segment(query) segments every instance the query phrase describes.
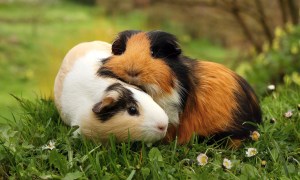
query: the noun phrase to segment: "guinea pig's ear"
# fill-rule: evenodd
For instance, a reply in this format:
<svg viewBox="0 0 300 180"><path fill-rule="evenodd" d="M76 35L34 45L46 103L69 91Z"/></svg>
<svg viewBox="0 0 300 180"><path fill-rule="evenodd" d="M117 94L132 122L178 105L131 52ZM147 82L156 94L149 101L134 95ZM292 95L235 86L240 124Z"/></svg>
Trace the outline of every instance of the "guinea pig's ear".
<svg viewBox="0 0 300 180"><path fill-rule="evenodd" d="M120 55L124 53L126 49L126 45L127 41L131 36L140 32L142 31L132 30L125 30L127 31L120 32L118 35L118 36L112 44L112 53L115 55Z"/></svg>
<svg viewBox="0 0 300 180"><path fill-rule="evenodd" d="M182 52L178 42L177 43L177 38L173 35L169 33L161 31L151 31L147 33L147 34L150 40L152 56L155 58L174 58L178 57L181 53Z"/></svg>
<svg viewBox="0 0 300 180"><path fill-rule="evenodd" d="M103 99L103 100L97 103L93 106L92 111L95 113L100 113L103 108L106 107L111 106L116 100L112 97L108 96L104 98Z"/></svg>

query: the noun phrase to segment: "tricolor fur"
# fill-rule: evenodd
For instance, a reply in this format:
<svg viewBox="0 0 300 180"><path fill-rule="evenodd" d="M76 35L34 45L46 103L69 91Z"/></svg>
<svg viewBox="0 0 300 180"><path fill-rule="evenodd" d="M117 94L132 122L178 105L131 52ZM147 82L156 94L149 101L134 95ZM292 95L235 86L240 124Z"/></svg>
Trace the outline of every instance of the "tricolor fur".
<svg viewBox="0 0 300 180"><path fill-rule="evenodd" d="M116 79L108 77L102 77L97 75L98 68L102 66L103 60L111 55L111 45L103 42L96 41L79 44L69 51L64 60L55 81L55 102L60 113L63 121L70 126L78 125L81 133L87 137L106 142L111 134L115 135L118 141L126 141L130 135L131 140L143 140L147 142L154 142L164 137L166 133L168 122L168 118L163 109L156 104L150 96L136 87L123 83Z"/></svg>
<svg viewBox="0 0 300 180"><path fill-rule="evenodd" d="M164 108L169 117L170 124L166 138L168 140L173 140L177 134L179 143L188 142L194 133L204 137L213 135L217 139L229 136L233 139L243 139L249 137L251 131L253 131L257 128L255 124L261 122L261 112L258 100L254 92L247 82L241 77L224 66L216 63L204 61L199 61L191 59L182 55L176 37L168 33L160 31L140 32L142 31L125 31L120 33L116 40L112 45L112 56L107 58L103 66L98 70L98 74L104 76L110 76L139 87L149 93L158 104Z"/></svg>

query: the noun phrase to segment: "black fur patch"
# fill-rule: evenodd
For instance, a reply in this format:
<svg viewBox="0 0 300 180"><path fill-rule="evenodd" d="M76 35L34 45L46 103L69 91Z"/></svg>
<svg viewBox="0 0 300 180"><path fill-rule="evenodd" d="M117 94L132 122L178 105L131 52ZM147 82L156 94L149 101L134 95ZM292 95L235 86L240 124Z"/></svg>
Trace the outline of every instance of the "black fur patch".
<svg viewBox="0 0 300 180"><path fill-rule="evenodd" d="M237 128L230 131L218 134L215 136L221 138L227 136L231 136L231 138L236 139L243 139L248 138L250 137L250 133L256 130L257 130L257 125L261 123L262 123L262 112L258 103L258 99L250 85L243 78L236 74L235 78L239 85L240 85L242 92L233 92L235 93L235 97L238 104L238 109L232 112L234 120L236 124ZM256 101L253 99L255 97Z"/></svg>
<svg viewBox="0 0 300 180"><path fill-rule="evenodd" d="M125 83L127 83L126 81L115 74L110 70L108 68L102 67L98 69L97 74L99 76L105 77L112 78L116 79ZM146 92L145 88L143 86L139 86L135 85L131 87L141 91Z"/></svg>
<svg viewBox="0 0 300 180"><path fill-rule="evenodd" d="M192 87L195 83L196 78L190 77L193 73L193 68L196 61L183 56L181 56L181 50L175 36L171 34L161 31L151 31L147 33L147 34L151 42L151 46L152 56L155 58L161 59L170 67L174 74L177 78L180 84L179 92L181 97L181 109L183 110L187 101L188 93L191 93Z"/></svg>
<svg viewBox="0 0 300 180"><path fill-rule="evenodd" d="M107 58L101 59L100 61L104 64L108 61L109 61L111 57L109 57Z"/></svg>
<svg viewBox="0 0 300 180"><path fill-rule="evenodd" d="M177 38L173 35L169 33L161 31L151 31L147 33L147 34L151 42L151 46L152 56L155 58L172 58L177 57L181 54L181 50L178 43L177 42Z"/></svg>
<svg viewBox="0 0 300 180"><path fill-rule="evenodd" d="M192 68L197 67L192 65L196 63L196 60L192 60L186 57L179 56L177 61L175 61L173 60L168 58L164 60L172 70L177 78L180 84L179 91L181 102L181 108L184 109L187 99L188 95L193 96L193 89L195 89L196 84L199 84L196 82L196 78L194 78L191 76L195 73L193 73L194 69Z"/></svg>
<svg viewBox="0 0 300 180"><path fill-rule="evenodd" d="M119 98L113 103L109 105L102 108L99 113L95 113L99 120L100 120L104 122L109 120L111 118L118 113L122 111L126 111L133 107L137 109L137 112L134 114L130 114L133 115L138 116L139 114L137 101L133 98L133 93L129 90L127 89L119 83L114 83L116 84L113 84L106 89L106 93L110 91L117 91L115 92L119 93Z"/></svg>
<svg viewBox="0 0 300 180"><path fill-rule="evenodd" d="M121 32L115 40L112 45L112 53L115 55L120 55L124 53L126 49L126 45L127 41L131 36L140 32L142 31L132 30L127 30L122 32Z"/></svg>
<svg viewBox="0 0 300 180"><path fill-rule="evenodd" d="M97 74L99 76L108 77L120 80L120 81L124 82L124 80L115 74L109 69L105 67L102 67L98 69Z"/></svg>

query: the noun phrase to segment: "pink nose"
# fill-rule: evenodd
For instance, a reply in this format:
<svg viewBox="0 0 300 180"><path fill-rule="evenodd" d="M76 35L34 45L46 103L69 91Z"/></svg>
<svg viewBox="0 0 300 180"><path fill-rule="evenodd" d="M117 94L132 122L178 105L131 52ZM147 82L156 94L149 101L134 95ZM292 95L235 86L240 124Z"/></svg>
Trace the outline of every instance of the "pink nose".
<svg viewBox="0 0 300 180"><path fill-rule="evenodd" d="M167 125L158 125L157 127L159 131L165 131L167 127Z"/></svg>

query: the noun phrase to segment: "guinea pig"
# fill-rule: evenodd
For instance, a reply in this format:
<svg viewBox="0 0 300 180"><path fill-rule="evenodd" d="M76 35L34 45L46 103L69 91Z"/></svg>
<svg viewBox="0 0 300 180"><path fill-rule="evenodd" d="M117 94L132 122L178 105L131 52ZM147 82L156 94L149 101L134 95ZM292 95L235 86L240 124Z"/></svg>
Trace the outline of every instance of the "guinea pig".
<svg viewBox="0 0 300 180"><path fill-rule="evenodd" d="M182 51L175 36L169 33L161 31L154 31L146 32L129 30L120 33L112 45L112 55L106 59L103 65L98 71L98 75L117 78L122 81L138 86L150 95L168 114L170 123L165 140L169 141L174 140L177 135L178 143L187 143L191 138L195 134L201 137L212 137L217 140L230 136L234 146L239 146L242 140L248 138L251 132L257 129L257 125L262 122L262 115L258 99L252 88L243 78L224 66L213 62L195 60L182 55Z"/></svg>
<svg viewBox="0 0 300 180"><path fill-rule="evenodd" d="M68 125L73 126L79 126L78 131L86 137L100 141L105 143L109 138L112 133L118 142L126 141L129 137L131 141L137 141L154 142L161 139L166 135L168 123L168 117L164 110L147 94L136 87L122 82L114 78L98 76L97 71L102 64L104 59L111 55L111 45L107 43L99 41L87 42L79 44L70 50L65 57L55 80L54 89L55 103L63 121Z"/></svg>

